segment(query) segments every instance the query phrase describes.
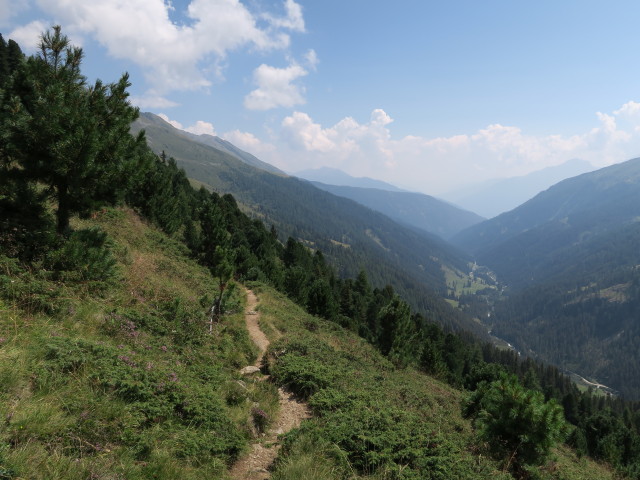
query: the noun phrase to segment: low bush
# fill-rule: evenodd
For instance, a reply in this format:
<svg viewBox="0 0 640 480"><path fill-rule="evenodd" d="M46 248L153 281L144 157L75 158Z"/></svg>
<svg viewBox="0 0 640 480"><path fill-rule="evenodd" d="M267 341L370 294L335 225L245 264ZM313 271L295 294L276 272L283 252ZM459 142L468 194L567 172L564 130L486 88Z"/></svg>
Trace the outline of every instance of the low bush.
<svg viewBox="0 0 640 480"><path fill-rule="evenodd" d="M107 282L117 276L116 261L111 251L113 244L109 239L106 233L97 227L73 231L60 248L51 252L48 257L46 263L54 270L56 279L68 281L82 281Z"/></svg>

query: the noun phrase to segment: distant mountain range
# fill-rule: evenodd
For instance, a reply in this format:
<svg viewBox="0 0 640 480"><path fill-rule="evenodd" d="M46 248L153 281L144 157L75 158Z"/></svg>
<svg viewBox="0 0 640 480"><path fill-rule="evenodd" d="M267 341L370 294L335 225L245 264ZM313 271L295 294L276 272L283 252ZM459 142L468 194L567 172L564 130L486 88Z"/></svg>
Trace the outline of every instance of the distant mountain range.
<svg viewBox="0 0 640 480"><path fill-rule="evenodd" d="M320 167L322 168L304 170L292 174L298 177L314 182L319 182L326 185L345 186L363 188L368 188L396 192L401 192L405 191L391 184L378 180L366 177L354 177L338 169L327 167Z"/></svg>
<svg viewBox="0 0 640 480"><path fill-rule="evenodd" d="M389 284L418 311L430 318L452 328L474 331L480 335L486 334L483 327L449 305L443 298L448 292L445 271L464 277L468 272L469 259L437 236L401 225L384 215L345 198L334 195L313 186L310 182L286 175L268 168L261 162L235 155L211 145L211 138L196 137L176 129L155 115L143 114L132 126L133 131L145 130L148 143L153 150L175 158L179 166L185 169L188 177L221 194L232 193L245 212L276 227L280 239L284 241L291 236L304 242L311 248L321 250L336 267L341 275L355 277L362 268L366 270L372 283L380 287Z"/></svg>
<svg viewBox="0 0 640 480"><path fill-rule="evenodd" d="M469 228L452 239L453 243L472 254L482 263L489 264L507 282L515 285L526 284L544 279L548 269L558 269L558 262L563 259L553 257L558 249L578 246L595 237L635 222L640 214L640 158L565 180L544 191L517 208ZM540 255L532 258L530 254L532 249L540 249Z"/></svg>
<svg viewBox="0 0 640 480"><path fill-rule="evenodd" d="M454 238L454 243L474 256L480 264L489 266L508 287L508 299L496 303L494 332L515 345L523 352L533 352L546 360L595 379L629 396L640 399L640 247L640 158L562 181L515 209L463 231Z"/></svg>
<svg viewBox="0 0 640 480"><path fill-rule="evenodd" d="M440 195L440 197L465 209L470 210L486 218L492 218L502 213L513 209L530 199L540 192L565 179L591 171L595 168L586 161L574 159L557 166L547 168L522 176L503 179L494 179Z"/></svg>
<svg viewBox="0 0 640 480"><path fill-rule="evenodd" d="M311 182L317 187L342 197L349 198L361 204L386 215L402 224L438 235L443 238L447 239L467 228L484 220L483 218L476 214L462 209L428 195L397 190L395 191L347 186L328 185L320 182Z"/></svg>

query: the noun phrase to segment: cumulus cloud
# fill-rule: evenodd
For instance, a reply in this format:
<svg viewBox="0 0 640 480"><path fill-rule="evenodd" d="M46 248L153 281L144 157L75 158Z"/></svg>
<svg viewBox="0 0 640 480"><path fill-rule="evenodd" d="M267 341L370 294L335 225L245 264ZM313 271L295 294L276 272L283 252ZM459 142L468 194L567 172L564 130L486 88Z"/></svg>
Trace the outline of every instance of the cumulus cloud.
<svg viewBox="0 0 640 480"><path fill-rule="evenodd" d="M171 108L179 105L178 104L162 96L150 94L146 95L140 96L130 96L130 102L134 105L142 109L150 109Z"/></svg>
<svg viewBox="0 0 640 480"><path fill-rule="evenodd" d="M278 107L291 107L305 103L303 87L299 86L293 82L299 78L307 75L308 71L295 63L285 68L280 68L274 67L264 64L260 65L254 72L253 76L254 82L259 87L252 91L245 97L244 104L247 109L254 110L267 110Z"/></svg>
<svg viewBox="0 0 640 480"><path fill-rule="evenodd" d="M164 0L102 0L98 2L89 2L85 0L36 0L40 8L63 24L68 31L93 37L108 50L109 54L116 58L129 60L144 68L152 90L158 97L175 90L194 90L209 86L211 81L204 72L209 68L215 70L216 61L226 56L228 52L243 47L267 50L287 47L290 42L289 31L304 31L304 22L300 6L293 0L285 0L285 16L268 15L259 25L260 15L254 13L238 0L191 0L184 14L190 22L178 24L171 19L169 14L174 7Z"/></svg>
<svg viewBox="0 0 640 480"><path fill-rule="evenodd" d="M223 134L222 133L222 138L230 142L239 148L263 160L269 160L276 151L276 146L267 142L264 142L251 133L238 130L234 130Z"/></svg>
<svg viewBox="0 0 640 480"><path fill-rule="evenodd" d="M332 126L325 127L315 121L306 113L296 112L284 119L281 124L279 156L271 158L271 162L288 171L327 166L338 168L357 176L365 175L390 181L407 188L434 194L443 193L462 184L473 183L493 178L521 175L550 166L557 165L574 158L582 158L599 168L640 155L640 103L629 102L611 113L596 113L594 127L580 134L566 136L558 135L537 136L528 134L515 126L492 124L474 133L435 138L429 138L413 135L397 138L392 135L392 118L382 109L373 110L367 123L361 123L350 117L346 117Z"/></svg>
<svg viewBox="0 0 640 480"><path fill-rule="evenodd" d="M214 127L212 123L207 122L198 120L194 125L185 129L186 131L197 135L201 135L205 134L207 135L216 136L217 134Z"/></svg>
<svg viewBox="0 0 640 480"><path fill-rule="evenodd" d="M194 125L185 128L181 123L175 120L170 119L167 115L163 113L159 113L158 116L171 125L176 128L197 135L208 134L206 135L216 136L217 134L214 127L212 123L200 120L196 121Z"/></svg>
<svg viewBox="0 0 640 480"><path fill-rule="evenodd" d="M336 150L337 146L330 137L334 136L334 132L330 129L323 129L320 124L314 123L308 114L300 112L294 112L292 115L285 118L282 123L283 138L294 148L300 148L310 152L315 152L328 153Z"/></svg>
<svg viewBox="0 0 640 480"><path fill-rule="evenodd" d="M274 26L288 29L293 31L304 32L305 30L305 25L302 12L302 7L293 0L285 0L285 7L286 15L283 17L277 17L273 15L267 14L262 15L262 17L268 20L270 24Z"/></svg>
<svg viewBox="0 0 640 480"><path fill-rule="evenodd" d="M12 39L18 43L24 51L35 51L40 43L40 38L43 31L50 27L50 26L41 21L37 20L31 22L28 24L16 28L10 32L5 40Z"/></svg>

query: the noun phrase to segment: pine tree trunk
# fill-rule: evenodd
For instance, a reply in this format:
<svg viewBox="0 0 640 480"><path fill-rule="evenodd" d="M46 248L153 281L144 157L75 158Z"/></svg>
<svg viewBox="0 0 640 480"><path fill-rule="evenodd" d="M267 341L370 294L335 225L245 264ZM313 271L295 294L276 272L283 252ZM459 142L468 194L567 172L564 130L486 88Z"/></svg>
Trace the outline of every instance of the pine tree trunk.
<svg viewBox="0 0 640 480"><path fill-rule="evenodd" d="M65 182L59 183L57 188L58 192L58 208L56 212L57 226L57 234L65 234L69 229L70 210L68 188Z"/></svg>

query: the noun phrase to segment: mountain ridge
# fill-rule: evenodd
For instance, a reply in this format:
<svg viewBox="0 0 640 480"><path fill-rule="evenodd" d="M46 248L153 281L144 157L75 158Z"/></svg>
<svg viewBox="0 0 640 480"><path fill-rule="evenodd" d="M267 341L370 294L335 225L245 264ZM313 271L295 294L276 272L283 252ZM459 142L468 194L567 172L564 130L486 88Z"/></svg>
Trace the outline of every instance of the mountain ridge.
<svg viewBox="0 0 640 480"><path fill-rule="evenodd" d="M136 121L137 124L150 126L151 125L166 129L168 126L172 128L172 132L194 141L214 148L229 154L246 164L267 171L277 174L286 175L285 172L270 164L262 161L253 155L237 147L230 142L217 136L206 134L196 134L174 127L162 118L157 115L150 112L141 112L139 117Z"/></svg>
<svg viewBox="0 0 640 480"><path fill-rule="evenodd" d="M329 167L321 167L316 169L309 169L291 173L295 176L313 182L318 182L329 185L357 187L362 188L372 188L389 191L400 192L406 191L392 184L379 180L366 177L354 177L341 170Z"/></svg>
<svg viewBox="0 0 640 480"><path fill-rule="evenodd" d="M640 179L640 157L561 181L513 210L471 227L455 236L452 240L454 244L473 254L481 257L491 249L509 240L541 227L546 224L567 225L568 216L576 216L581 225L588 221L586 217L597 218L598 222L590 221L600 230L614 224L632 220L638 212L633 207L620 210L619 205L633 205L640 196L640 192L637 186Z"/></svg>
<svg viewBox="0 0 640 480"><path fill-rule="evenodd" d="M468 186L463 189L444 193L441 197L461 207L475 212L487 218L492 218L500 214L516 208L546 189L567 178L573 177L593 170L594 168L590 163L577 159L572 159L560 165L539 170L526 175L501 179L493 179L477 184Z"/></svg>
<svg viewBox="0 0 640 480"><path fill-rule="evenodd" d="M402 224L438 235L444 239L448 239L468 227L484 220L483 218L472 212L464 210L431 196L425 194L401 191L394 191L348 186L329 185L318 182L311 182L317 187L342 197L349 198L376 211L380 212Z"/></svg>

